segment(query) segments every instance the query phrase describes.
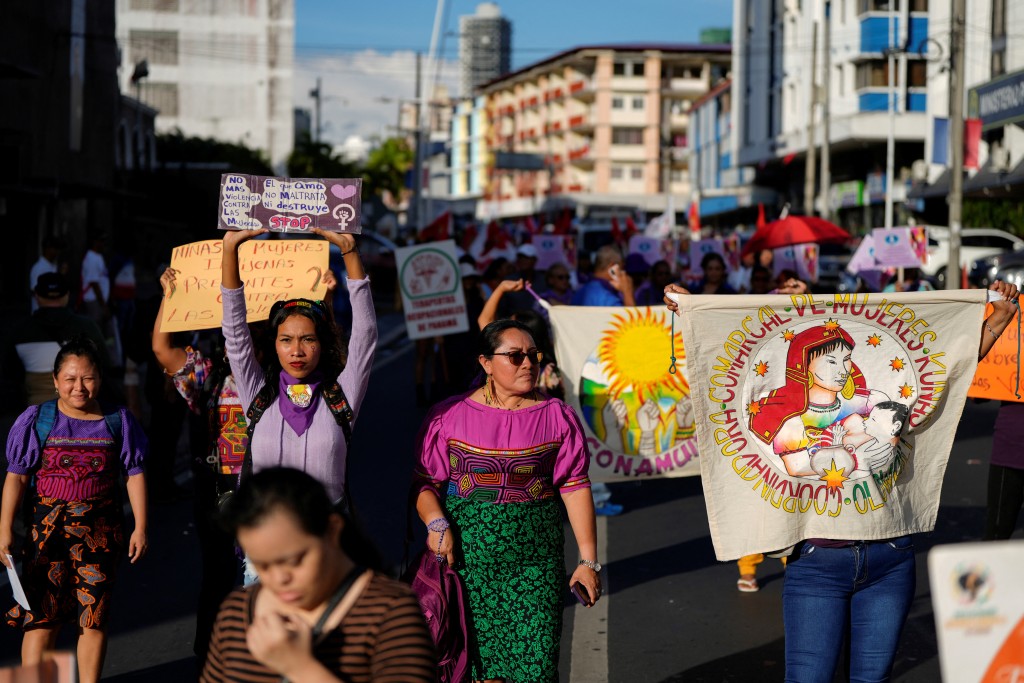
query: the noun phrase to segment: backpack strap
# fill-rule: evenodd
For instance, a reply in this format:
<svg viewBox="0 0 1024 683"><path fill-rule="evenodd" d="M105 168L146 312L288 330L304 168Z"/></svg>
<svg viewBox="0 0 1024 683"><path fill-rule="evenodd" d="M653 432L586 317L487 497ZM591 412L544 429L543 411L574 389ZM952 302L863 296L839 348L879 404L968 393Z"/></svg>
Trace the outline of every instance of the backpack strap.
<svg viewBox="0 0 1024 683"><path fill-rule="evenodd" d="M34 426L37 437L40 450L42 450L52 430L55 423L57 412L57 400L53 399L40 404Z"/></svg>
<svg viewBox="0 0 1024 683"><path fill-rule="evenodd" d="M325 386L322 390L323 397L333 415L336 422L342 429L347 447L351 448L352 430L352 422L354 418L354 413L339 383L335 380L331 382L329 386Z"/></svg>

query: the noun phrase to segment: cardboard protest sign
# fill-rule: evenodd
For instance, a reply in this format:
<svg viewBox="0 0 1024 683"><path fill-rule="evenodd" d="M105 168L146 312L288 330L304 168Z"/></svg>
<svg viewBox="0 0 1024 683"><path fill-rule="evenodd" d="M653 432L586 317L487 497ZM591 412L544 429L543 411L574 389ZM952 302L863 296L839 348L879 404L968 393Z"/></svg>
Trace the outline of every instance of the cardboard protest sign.
<svg viewBox="0 0 1024 683"><path fill-rule="evenodd" d="M408 334L410 340L446 335L469 331L469 326L454 240L447 240L399 248L396 253L397 265Z"/></svg>
<svg viewBox="0 0 1024 683"><path fill-rule="evenodd" d="M221 230L267 229L274 232L310 232L315 228L336 232L361 233L361 179L319 179L272 177L241 174L224 174L221 179L218 224Z"/></svg>
<svg viewBox="0 0 1024 683"><path fill-rule="evenodd" d="M795 273L798 269L797 248L793 245L773 249L772 265L773 273L773 277L777 277L783 270L789 270Z"/></svg>
<svg viewBox="0 0 1024 683"><path fill-rule="evenodd" d="M922 263L919 238L912 235L912 229L907 227L886 229L882 228L875 228L872 232L876 268L919 268ZM924 247L926 257L927 239L925 234Z"/></svg>
<svg viewBox="0 0 1024 683"><path fill-rule="evenodd" d="M662 246L663 240L636 234L630 238L628 246L628 254L640 254L644 259L648 266L653 266L656 262L662 258Z"/></svg>
<svg viewBox="0 0 1024 683"><path fill-rule="evenodd" d="M937 546L929 552L928 565L933 607L938 640L942 681L946 683L1007 683L1024 680L1024 586L1021 582L1021 567L1024 563L1024 544L1019 541L971 543Z"/></svg>
<svg viewBox="0 0 1024 683"><path fill-rule="evenodd" d="M548 270L552 265L560 264L570 266L569 260L566 254L565 236L561 235L538 235L533 237L531 243L537 249L538 255L538 259L535 268L538 270Z"/></svg>
<svg viewBox="0 0 1024 683"><path fill-rule="evenodd" d="M724 295L677 296L700 456L702 480L714 547L719 561L786 548L804 539L879 540L934 529L945 467L976 364L985 295L980 289L891 294Z"/></svg>
<svg viewBox="0 0 1024 683"><path fill-rule="evenodd" d="M638 308L608 307L552 306L548 312L554 333L556 352L566 394L566 401L581 417L592 456L589 473L591 481L614 481L699 475L699 470L690 387L684 373L686 361L680 334L672 338L670 314L664 306ZM669 338L674 346L672 355L678 359L675 371L670 371Z"/></svg>
<svg viewBox="0 0 1024 683"><path fill-rule="evenodd" d="M987 355L979 363L968 393L969 397L1018 402L1024 402L1024 383L1017 385L1018 352L1019 343L1024 342L1024 334L1018 333L1018 317L1015 317L1001 335ZM1018 399L1017 394L1023 397Z"/></svg>
<svg viewBox="0 0 1024 683"><path fill-rule="evenodd" d="M245 241L239 248L239 269L245 288L247 307L247 320L251 322L268 319L273 303L296 298L322 299L327 293L321 279L329 266L329 243L324 240L257 240ZM174 289L166 296L161 324L162 332L171 332L218 328L222 324L221 275L221 258L223 247L221 240L206 240L177 246L172 252L171 267L177 271Z"/></svg>

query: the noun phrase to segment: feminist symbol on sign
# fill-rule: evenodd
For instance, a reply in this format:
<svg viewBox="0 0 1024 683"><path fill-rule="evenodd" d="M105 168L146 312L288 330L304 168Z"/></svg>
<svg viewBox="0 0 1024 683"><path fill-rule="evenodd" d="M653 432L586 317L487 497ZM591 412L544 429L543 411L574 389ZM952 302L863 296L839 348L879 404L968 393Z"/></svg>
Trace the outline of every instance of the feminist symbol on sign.
<svg viewBox="0 0 1024 683"><path fill-rule="evenodd" d="M355 210L350 206L342 204L338 204L332 211L332 215L338 222L339 229L345 231L349 223L355 217Z"/></svg>

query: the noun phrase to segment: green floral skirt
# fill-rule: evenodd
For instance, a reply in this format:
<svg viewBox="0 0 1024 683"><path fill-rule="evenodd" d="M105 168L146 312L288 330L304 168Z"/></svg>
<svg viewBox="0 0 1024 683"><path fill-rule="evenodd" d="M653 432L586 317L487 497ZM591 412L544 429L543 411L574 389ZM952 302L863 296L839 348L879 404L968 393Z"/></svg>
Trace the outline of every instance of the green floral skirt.
<svg viewBox="0 0 1024 683"><path fill-rule="evenodd" d="M503 678L513 683L537 683L557 681L565 577L563 525L556 501L495 504L448 496L445 503L456 537L457 570L465 585L469 601L468 625L470 633L472 673L475 680Z"/></svg>

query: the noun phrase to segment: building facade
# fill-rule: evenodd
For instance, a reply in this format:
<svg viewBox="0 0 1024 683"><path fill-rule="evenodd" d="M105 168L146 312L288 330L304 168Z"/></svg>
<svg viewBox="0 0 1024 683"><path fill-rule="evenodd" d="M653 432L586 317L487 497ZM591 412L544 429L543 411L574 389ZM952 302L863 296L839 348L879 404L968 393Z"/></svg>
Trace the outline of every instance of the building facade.
<svg viewBox="0 0 1024 683"><path fill-rule="evenodd" d="M456 109L452 124L451 198L478 197L478 217L515 217L563 207L574 208L580 219L604 220L616 212L634 209L653 214L665 211L670 194L680 212L689 200L691 188L686 150L691 104L728 73L731 58L729 45L589 45L566 51L481 86L475 99L463 101Z"/></svg>
<svg viewBox="0 0 1024 683"><path fill-rule="evenodd" d="M511 70L511 52L512 26L510 21L502 16L498 4L487 2L479 4L475 14L460 17L460 39L461 97L471 97L477 87L502 76Z"/></svg>
<svg viewBox="0 0 1024 683"><path fill-rule="evenodd" d="M240 144L263 151L276 169L282 170L293 145L294 118L292 85L294 48L294 0L117 0L116 36L122 51L121 87L158 111L157 130L162 133L180 129L184 134ZM149 69L147 77L133 82L132 75L143 60Z"/></svg>

